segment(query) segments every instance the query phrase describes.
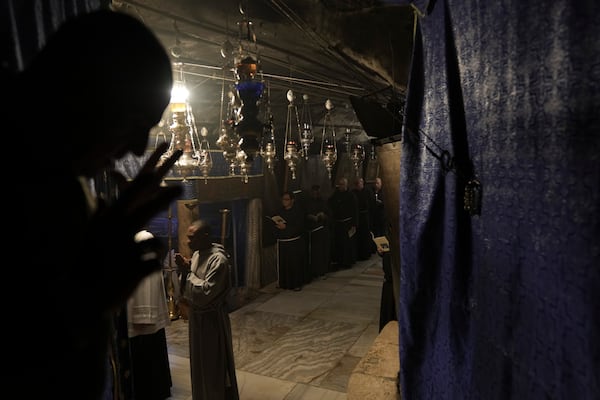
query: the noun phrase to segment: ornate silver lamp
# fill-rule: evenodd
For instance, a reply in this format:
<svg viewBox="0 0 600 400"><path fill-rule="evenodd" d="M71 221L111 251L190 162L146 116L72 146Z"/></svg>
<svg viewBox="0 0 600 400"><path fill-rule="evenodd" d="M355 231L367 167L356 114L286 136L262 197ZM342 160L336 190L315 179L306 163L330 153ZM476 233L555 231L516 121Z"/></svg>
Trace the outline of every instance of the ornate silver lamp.
<svg viewBox="0 0 600 400"><path fill-rule="evenodd" d="M171 134L171 138L169 147L162 157L163 160L169 157L177 150L183 150L183 154L174 165L174 169L183 176L184 181L190 175L199 164L200 158L198 134L192 110L188 100L189 93L182 79L175 81L171 95L171 101L169 107L172 114L169 129ZM183 72L180 69L182 77Z"/></svg>
<svg viewBox="0 0 600 400"><path fill-rule="evenodd" d="M264 125L263 137L261 147L260 154L264 163L268 169L272 170L277 160L277 155L274 131L274 121L270 105L270 87L267 83L267 106L265 112L265 120L269 122Z"/></svg>
<svg viewBox="0 0 600 400"><path fill-rule="evenodd" d="M322 140L320 150L320 156L327 170L329 179L332 177L332 170L337 160L337 150L335 129L331 115L331 111L334 107L332 103L328 98L325 103L326 113L324 118Z"/></svg>
<svg viewBox="0 0 600 400"><path fill-rule="evenodd" d="M351 149L349 157L353 164L354 169L357 177L360 177L361 175L360 171L365 157L365 150L361 144L356 143L351 146Z"/></svg>
<svg viewBox="0 0 600 400"><path fill-rule="evenodd" d="M221 134L217 140L216 144L220 147L223 152L223 156L225 160L229 163L229 175L231 176L235 175L235 169L237 166L237 155L239 148L238 143L239 139L235 133L231 130L226 127L228 126L223 126L221 130Z"/></svg>
<svg viewBox="0 0 600 400"><path fill-rule="evenodd" d="M264 139L261 149L260 153L263 158L263 162L266 164L267 168L272 170L277 160L277 154L274 135L273 119L272 115L270 115L268 124L265 128L265 133L263 136Z"/></svg>
<svg viewBox="0 0 600 400"><path fill-rule="evenodd" d="M249 181L248 173L251 166L251 163L245 151L239 148L236 154L236 159L237 163L239 166L240 170L240 174L242 177L242 182L244 183L248 183Z"/></svg>
<svg viewBox="0 0 600 400"><path fill-rule="evenodd" d="M299 159L298 143L293 136L294 131L296 131L299 138L300 134L300 127L297 108L294 102L295 96L292 90L288 90L287 93L288 107L286 125L284 151L284 158L291 173L291 178L296 180L296 169Z"/></svg>
<svg viewBox="0 0 600 400"><path fill-rule="evenodd" d="M301 113L301 131L300 142L302 154L305 160L308 160L309 156L309 150L311 145L314 141L313 126L312 118L308 101L309 97L306 93L303 96L303 103Z"/></svg>
<svg viewBox="0 0 600 400"><path fill-rule="evenodd" d="M201 127L201 135L202 139L199 146L199 159L198 166L204 178L206 185L207 183L207 178L211 170L213 165L212 158L210 150L210 146L207 138L208 134L208 131L206 127Z"/></svg>

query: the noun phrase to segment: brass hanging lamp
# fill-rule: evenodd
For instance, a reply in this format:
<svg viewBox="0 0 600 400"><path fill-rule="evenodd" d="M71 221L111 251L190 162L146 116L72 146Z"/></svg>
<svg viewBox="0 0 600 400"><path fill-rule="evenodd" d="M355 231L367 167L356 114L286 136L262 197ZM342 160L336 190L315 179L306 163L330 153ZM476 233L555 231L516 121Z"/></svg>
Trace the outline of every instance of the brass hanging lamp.
<svg viewBox="0 0 600 400"><path fill-rule="evenodd" d="M323 124L323 130L320 151L320 156L328 173L329 180L332 178L332 172L337 160L337 149L335 127L331 115L331 111L334 107L330 99L327 99L325 103L326 112Z"/></svg>

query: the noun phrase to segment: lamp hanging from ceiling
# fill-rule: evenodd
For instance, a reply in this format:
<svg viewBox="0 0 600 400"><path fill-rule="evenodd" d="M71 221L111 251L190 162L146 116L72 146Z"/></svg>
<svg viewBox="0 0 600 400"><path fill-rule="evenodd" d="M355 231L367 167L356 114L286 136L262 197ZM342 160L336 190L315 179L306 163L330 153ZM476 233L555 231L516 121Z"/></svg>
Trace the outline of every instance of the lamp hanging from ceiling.
<svg viewBox="0 0 600 400"><path fill-rule="evenodd" d="M361 170L365 156L365 151L362 145L358 143L354 143L351 147L350 156L350 160L352 161L355 172L357 177L361 177Z"/></svg>
<svg viewBox="0 0 600 400"><path fill-rule="evenodd" d="M249 181L248 173L252 164L247 155L245 151L240 148L238 148L236 155L236 160L238 165L240 169L240 174L242 178L242 183L248 183Z"/></svg>
<svg viewBox="0 0 600 400"><path fill-rule="evenodd" d="M258 118L259 108L259 102L262 96L264 89L264 84L257 76L260 72L260 63L256 43L256 36L254 32L253 23L246 18L244 10L240 7L240 12L244 17L238 22L239 32L239 48L238 55L234 57L235 71L235 88L238 96L241 101L240 106L238 111L240 116L234 127L236 133L239 137L239 150L244 152L246 161L251 163L258 154L260 149L260 141L262 136L263 124ZM244 46L245 41L254 43L256 57L250 54L249 46ZM238 156L238 161L242 158Z"/></svg>
<svg viewBox="0 0 600 400"><path fill-rule="evenodd" d="M350 154L351 150L351 132L350 128L346 128L344 134L344 142L345 152L348 154Z"/></svg>
<svg viewBox="0 0 600 400"><path fill-rule="evenodd" d="M328 173L329 180L332 178L332 171L337 159L337 149L335 127L331 115L331 111L334 107L330 99L327 99L325 103L326 112L323 124L323 130L320 151L320 156Z"/></svg>
<svg viewBox="0 0 600 400"><path fill-rule="evenodd" d="M209 142L207 138L208 134L208 130L206 127L202 127L200 133L202 138L199 145L199 159L198 166L204 178L206 185L207 183L207 178L211 170L213 165Z"/></svg>
<svg viewBox="0 0 600 400"><path fill-rule="evenodd" d="M284 151L284 158L291 173L291 178L296 180L296 170L299 160L298 142L295 137L300 138L300 125L298 113L298 110L295 104L295 95L291 89L287 91L286 97L289 103L287 112L285 136Z"/></svg>
<svg viewBox="0 0 600 400"><path fill-rule="evenodd" d="M272 170L277 160L277 155L274 131L274 119L271 112L270 101L270 87L267 83L267 105L265 113L265 120L269 122L264 125L263 138L261 145L260 154L264 163L268 169Z"/></svg>
<svg viewBox="0 0 600 400"><path fill-rule="evenodd" d="M312 118L308 101L309 97L306 93L303 96L303 102L301 112L301 135L300 140L302 155L306 161L309 157L309 150L311 145L314 141L313 126Z"/></svg>
<svg viewBox="0 0 600 400"><path fill-rule="evenodd" d="M277 154L275 142L273 132L273 128L269 128L270 134L269 138L263 145L261 151L261 155L268 169L272 170L273 169L277 159ZM268 125L272 126L271 119Z"/></svg>
<svg viewBox="0 0 600 400"><path fill-rule="evenodd" d="M364 148L361 144L357 143L352 143L351 135L352 135L350 128L346 128L345 133L345 142L346 152L348 155L351 162L352 162L356 177L361 177L361 169L363 162L365 158L365 152Z"/></svg>
<svg viewBox="0 0 600 400"><path fill-rule="evenodd" d="M226 126L222 128L221 134L216 142L218 146L222 149L224 158L229 164L229 175L231 176L235 175L235 168L237 167L237 163L238 141L234 132L229 130Z"/></svg>
<svg viewBox="0 0 600 400"><path fill-rule="evenodd" d="M250 56L248 56L241 61L236 67L236 76L237 80L235 86L238 95L241 100L241 105L239 111L240 117L239 121L235 125L235 132L240 138L239 144L240 150L245 152L247 160L251 162L259 151L259 141L262 135L263 125L258 119L259 106L258 103L262 95L265 84L257 79L258 65L257 61Z"/></svg>
<svg viewBox="0 0 600 400"><path fill-rule="evenodd" d="M175 80L171 93L171 98L169 106L169 110L171 113L169 129L171 136L170 144L168 149L162 156L163 160L167 159L177 150L183 150L182 156L175 162L174 169L182 176L184 180L193 173L194 169L198 166L200 160L199 139L194 117L191 106L188 100L189 92L185 84L183 73L183 64L179 63L180 78Z"/></svg>
<svg viewBox="0 0 600 400"><path fill-rule="evenodd" d="M224 102L224 96L225 80L223 75L222 83L220 121L220 133L216 143L221 148L224 159L229 163L229 175L234 177L237 164L237 154L239 146L239 138L233 128L239 116L237 112L239 108L239 100L231 90L228 93L229 100L227 104L226 117L223 116Z"/></svg>

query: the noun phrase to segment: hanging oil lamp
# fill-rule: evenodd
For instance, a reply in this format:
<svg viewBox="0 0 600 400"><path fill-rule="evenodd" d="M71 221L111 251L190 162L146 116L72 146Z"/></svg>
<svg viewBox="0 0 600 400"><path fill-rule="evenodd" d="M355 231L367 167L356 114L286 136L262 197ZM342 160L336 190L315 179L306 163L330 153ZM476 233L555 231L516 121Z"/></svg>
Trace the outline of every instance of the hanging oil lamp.
<svg viewBox="0 0 600 400"><path fill-rule="evenodd" d="M309 157L309 150L311 145L314 141L313 126L312 118L308 101L309 97L306 93L303 96L303 102L301 114L301 133L300 142L302 155L306 161Z"/></svg>
<svg viewBox="0 0 600 400"><path fill-rule="evenodd" d="M363 146L360 144L356 143L351 146L350 156L349 157L353 164L354 169L357 177L361 176L360 172L365 156L365 152Z"/></svg>
<svg viewBox="0 0 600 400"><path fill-rule="evenodd" d="M284 159L286 160L287 166L291 173L291 178L296 180L296 171L299 158L298 144L293 135L294 131L297 131L299 137L299 129L300 131L297 107L294 105L295 96L292 90L288 90L286 95L289 102L288 107L285 136L284 153Z"/></svg>
<svg viewBox="0 0 600 400"><path fill-rule="evenodd" d="M200 132L202 139L199 146L199 159L198 166L204 178L206 185L207 183L207 178L211 170L213 165L212 158L210 150L210 146L207 137L208 135L208 131L206 127L202 127Z"/></svg>
<svg viewBox="0 0 600 400"><path fill-rule="evenodd" d="M217 140L216 144L221 148L224 159L228 162L229 166L229 175L231 176L235 175L235 170L237 166L237 154L239 149L238 146L239 139L231 129L228 129L227 125L223 125L221 129L221 134Z"/></svg>
<svg viewBox="0 0 600 400"><path fill-rule="evenodd" d="M326 113L324 118L322 140L320 150L320 155L321 159L324 164L330 180L332 177L332 171L337 159L337 150L335 129L331 115L331 111L334 107L332 103L328 98L325 103Z"/></svg>
<svg viewBox="0 0 600 400"><path fill-rule="evenodd" d="M273 116L271 114L269 117L269 122L265 128L265 132L263 136L264 140L263 144L262 144L260 153L262 158L268 169L273 170L276 160L277 153L276 148L274 134L273 120Z"/></svg>

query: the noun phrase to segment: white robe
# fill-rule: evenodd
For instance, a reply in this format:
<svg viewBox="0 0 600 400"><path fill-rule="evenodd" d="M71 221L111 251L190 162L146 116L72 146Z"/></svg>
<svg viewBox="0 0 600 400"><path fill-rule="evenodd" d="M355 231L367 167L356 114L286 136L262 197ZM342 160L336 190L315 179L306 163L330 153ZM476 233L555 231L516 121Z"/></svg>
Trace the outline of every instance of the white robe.
<svg viewBox="0 0 600 400"><path fill-rule="evenodd" d="M128 334L129 337L140 335L152 334L169 325L171 321L169 315L163 273L162 269L149 275L141 281L132 296L128 299L127 306ZM138 233L135 240L143 240L153 236L146 236L151 233L143 230L144 234Z"/></svg>

